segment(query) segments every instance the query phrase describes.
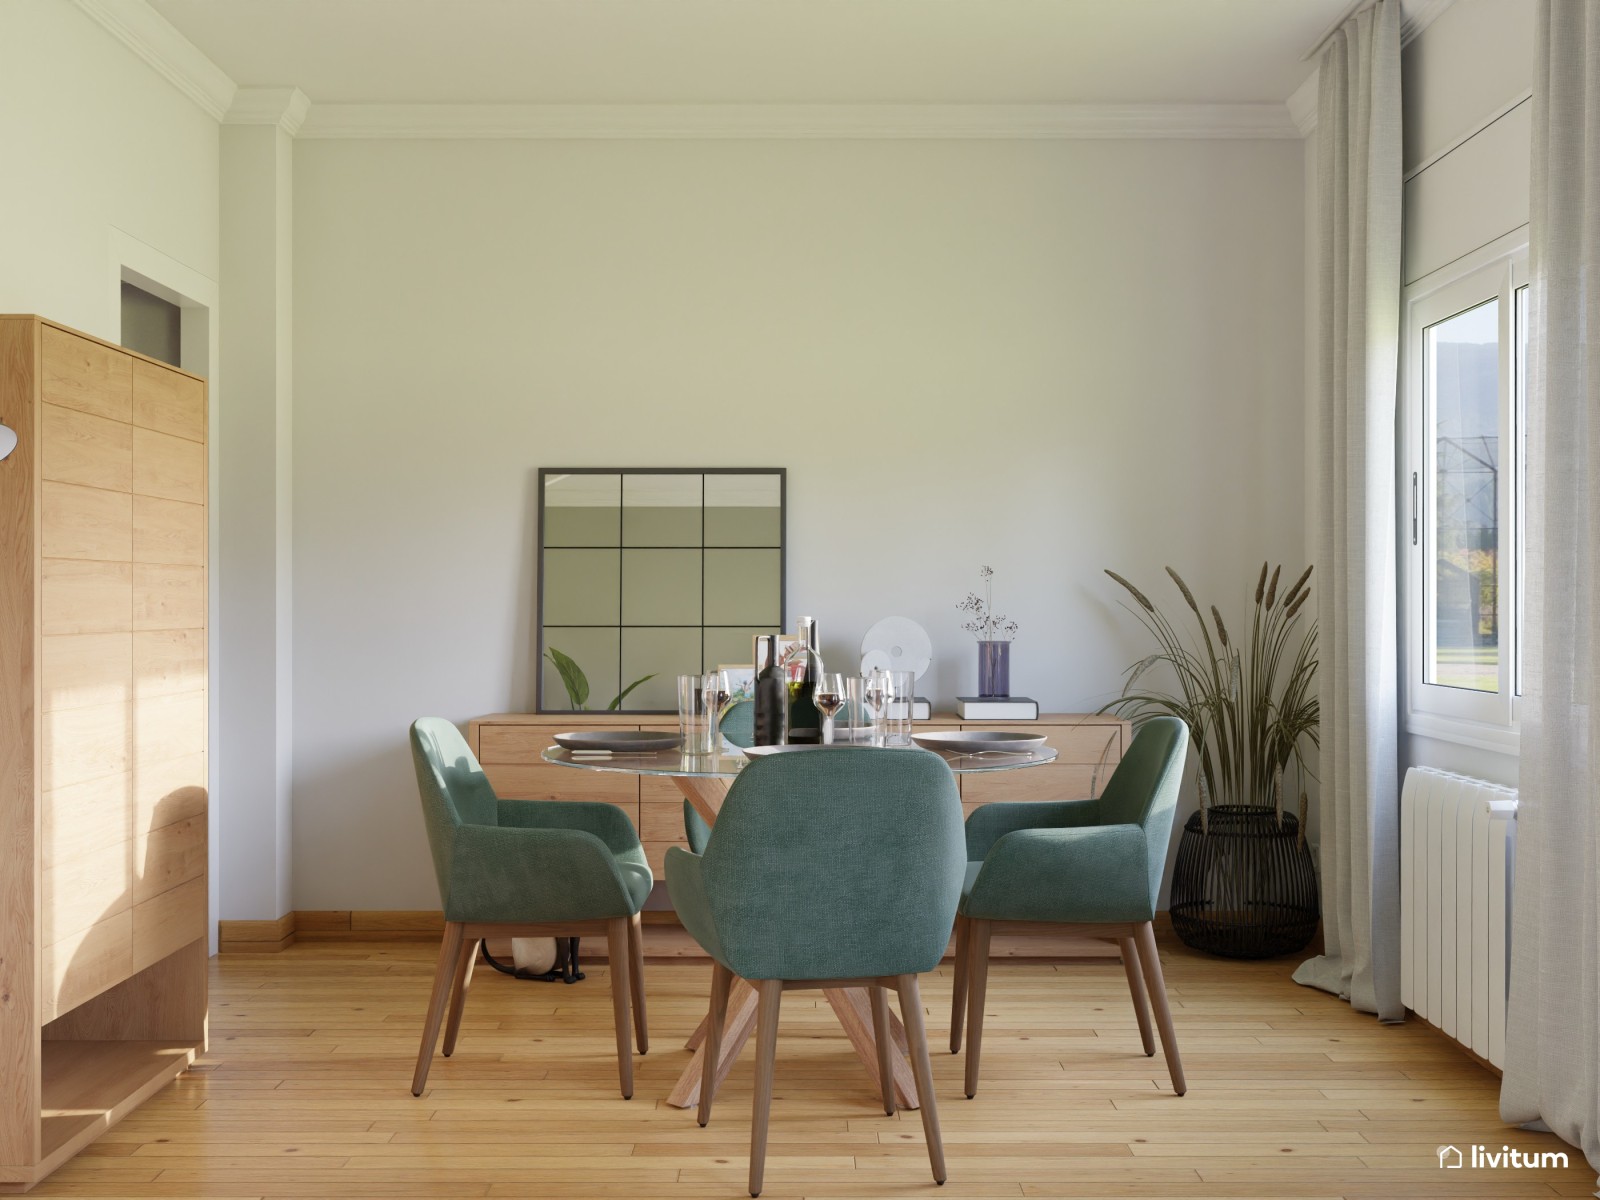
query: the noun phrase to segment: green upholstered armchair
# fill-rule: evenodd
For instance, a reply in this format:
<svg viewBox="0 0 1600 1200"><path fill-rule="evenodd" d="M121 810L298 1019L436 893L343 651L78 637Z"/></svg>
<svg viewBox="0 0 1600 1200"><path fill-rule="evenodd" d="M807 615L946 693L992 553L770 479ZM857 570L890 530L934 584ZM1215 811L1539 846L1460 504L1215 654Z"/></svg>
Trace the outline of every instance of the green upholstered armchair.
<svg viewBox="0 0 1600 1200"><path fill-rule="evenodd" d="M1186 1090L1152 926L1172 828L1188 743L1188 728L1174 717L1155 717L1141 725L1100 797L1083 801L994 803L976 809L966 822L967 866L956 930L957 956L951 1035L952 1053L961 1049L963 1005L969 1024L965 1079L967 1097L975 1096L979 1070L990 939L993 933L1063 932L1118 941L1146 1055L1155 1053L1146 993L1153 1004L1174 1089L1181 1096Z"/></svg>
<svg viewBox="0 0 1600 1200"><path fill-rule="evenodd" d="M965 863L960 802L954 778L942 758L926 751L834 747L757 758L735 778L701 855L671 847L666 856L667 881L680 921L714 959L711 1009L700 1098L700 1124L709 1121L729 990L734 974L752 982L758 993L757 1066L750 1172L751 1195L761 1191L781 995L785 989L865 987L871 999L886 1111L894 1112L886 988L896 989L910 1046L934 1178L943 1183L945 1174L917 975L938 966L955 916Z"/></svg>
<svg viewBox="0 0 1600 1200"><path fill-rule="evenodd" d="M499 800L456 725L442 718L421 718L411 726L410 738L421 803L445 916L445 930L413 1084L413 1094L422 1095L447 1000L450 1006L443 1051L448 1057L455 1048L479 940L485 937L560 937L604 934L607 938L621 1088L624 1099L633 1092L632 1045L629 1028L630 1003L639 1053L648 1047L639 912L654 883L636 832L624 813L610 804Z"/></svg>

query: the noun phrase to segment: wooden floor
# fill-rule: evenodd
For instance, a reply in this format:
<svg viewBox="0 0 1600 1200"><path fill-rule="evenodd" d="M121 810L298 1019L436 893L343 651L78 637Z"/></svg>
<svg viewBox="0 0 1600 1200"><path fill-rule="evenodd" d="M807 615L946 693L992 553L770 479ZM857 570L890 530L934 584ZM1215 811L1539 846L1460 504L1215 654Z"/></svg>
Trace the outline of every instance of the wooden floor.
<svg viewBox="0 0 1600 1200"><path fill-rule="evenodd" d="M974 1101L961 1096L961 1060L947 1053L949 967L923 981L951 1182L933 1187L915 1112L883 1117L865 1074L824 1002L808 992L785 996L765 1197L1033 1196L1200 1197L1538 1197L1591 1195L1595 1175L1557 1138L1505 1128L1495 1115L1498 1081L1421 1023L1385 1028L1329 997L1289 982L1292 963L1240 964L1205 958L1163 941L1164 959L1191 1091L1172 1096L1159 1058L1143 1058L1120 966L1113 962L997 962L991 974L983 1087ZM688 1057L680 1046L704 1012L708 966L656 961L647 970L653 1051L639 1062L635 1100L617 1096L611 1011L603 965L577 986L516 981L480 967L455 1058L437 1061L423 1098L408 1091L432 966L432 948L416 943L298 945L278 955L228 955L212 960L212 1051L207 1058L36 1190L35 1196L168 1197L743 1197L752 1081L749 1049L728 1081L708 1129L660 1100ZM1570 1152L1570 1170L1439 1170L1435 1148L1442 1143Z"/></svg>

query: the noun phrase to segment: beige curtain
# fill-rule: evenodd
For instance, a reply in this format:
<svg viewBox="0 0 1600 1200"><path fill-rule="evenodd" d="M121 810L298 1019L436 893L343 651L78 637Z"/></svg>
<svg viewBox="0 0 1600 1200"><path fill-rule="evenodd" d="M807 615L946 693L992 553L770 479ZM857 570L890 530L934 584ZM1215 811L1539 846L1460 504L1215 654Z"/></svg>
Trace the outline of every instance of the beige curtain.
<svg viewBox="0 0 1600 1200"><path fill-rule="evenodd" d="M1383 0L1349 19L1332 37L1320 61L1318 141L1321 492L1318 537L1321 734L1321 857L1325 953L1302 964L1293 978L1349 999L1353 1006L1386 1019L1403 1019L1399 988L1396 421L1400 303L1402 186L1399 1Z"/></svg>
<svg viewBox="0 0 1600 1200"><path fill-rule="evenodd" d="M1600 1170L1600 760L1600 669L1595 645L1600 567L1600 2L1544 0L1539 9L1533 104L1532 202L1530 220L1530 301L1524 687L1507 1056L1501 1100L1502 1115L1512 1123L1541 1122L1574 1145Z"/></svg>

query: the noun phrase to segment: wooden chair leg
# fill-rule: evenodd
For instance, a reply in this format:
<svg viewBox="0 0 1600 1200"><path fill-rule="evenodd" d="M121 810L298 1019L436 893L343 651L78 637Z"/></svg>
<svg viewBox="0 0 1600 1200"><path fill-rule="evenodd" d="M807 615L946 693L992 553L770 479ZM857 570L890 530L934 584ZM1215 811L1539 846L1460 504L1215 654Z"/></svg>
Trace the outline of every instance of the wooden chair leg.
<svg viewBox="0 0 1600 1200"><path fill-rule="evenodd" d="M952 1054L960 1053L968 983L967 977L970 948L970 932L968 919L958 914L955 921L955 937L956 941L954 965L953 995L950 1034L950 1050Z"/></svg>
<svg viewBox="0 0 1600 1200"><path fill-rule="evenodd" d="M1145 1056L1154 1056L1155 1044L1145 986L1140 976L1140 958L1134 939L1130 937L1117 939L1135 1011Z"/></svg>
<svg viewBox="0 0 1600 1200"><path fill-rule="evenodd" d="M936 1107L933 1079L923 1010L917 977L909 974L898 977L897 983L902 1019L905 1028L920 1101L920 1109L933 1177L937 1184L943 1185L947 1178L942 1140ZM881 994L881 989L874 989L875 993ZM975 1036L973 1049L978 1044Z"/></svg>
<svg viewBox="0 0 1600 1200"><path fill-rule="evenodd" d="M1187 1087L1178 1048L1152 923L1146 922L1137 927L1136 934L1138 953L1150 999L1155 1011L1155 1016L1174 1091L1179 1097L1186 1093Z"/></svg>
<svg viewBox="0 0 1600 1200"><path fill-rule="evenodd" d="M631 1099L633 1092L632 1034L630 1027L630 1000L628 930L628 918L617 918L608 921L608 964L610 972L621 1093L624 1099Z"/></svg>
<svg viewBox="0 0 1600 1200"><path fill-rule="evenodd" d="M470 988L474 967L478 953L478 940L467 941L463 939L452 986L450 1009L446 1023L442 1052L443 1056L450 1057L454 1052L458 1038L467 994Z"/></svg>
<svg viewBox="0 0 1600 1200"><path fill-rule="evenodd" d="M708 1124L717 1084L717 1069L720 1057L732 976L731 969L714 960L709 1011L706 1023L704 1064L698 1110L698 1123L702 1128Z"/></svg>
<svg viewBox="0 0 1600 1200"><path fill-rule="evenodd" d="M648 1049L648 1036L646 1002L644 984L642 933L642 920L640 914L634 914L629 921L630 983L635 1037L638 1054L645 1055Z"/></svg>
<svg viewBox="0 0 1600 1200"><path fill-rule="evenodd" d="M873 1035L877 1050L878 1071L883 1105L886 1115L894 1115L897 1107L894 1091L894 1078L893 1065L894 1045L890 1029L887 992L883 987L874 985L868 988L873 1020Z"/></svg>
<svg viewBox="0 0 1600 1200"><path fill-rule="evenodd" d="M991 924L988 920L969 920L967 1035L965 1070L965 1094L970 1099L976 1095L981 1059L984 1014L991 936Z"/></svg>
<svg viewBox="0 0 1600 1200"><path fill-rule="evenodd" d="M763 980L756 984L759 995L756 1068L753 1105L749 1183L749 1194L758 1198L762 1189L774 1076L778 1025L783 987L782 980Z"/></svg>
<svg viewBox="0 0 1600 1200"><path fill-rule="evenodd" d="M442 940L416 1068L414 1074L412 1090L414 1096L421 1096L428 1076L431 1060L457 968L464 935L464 925L447 921Z"/></svg>

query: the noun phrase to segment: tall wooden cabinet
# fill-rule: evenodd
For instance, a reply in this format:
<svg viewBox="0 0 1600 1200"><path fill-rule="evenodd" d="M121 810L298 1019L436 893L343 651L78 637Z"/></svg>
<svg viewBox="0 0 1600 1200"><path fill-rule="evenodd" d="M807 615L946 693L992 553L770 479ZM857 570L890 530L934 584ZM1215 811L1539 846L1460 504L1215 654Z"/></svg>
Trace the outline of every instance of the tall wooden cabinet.
<svg viewBox="0 0 1600 1200"><path fill-rule="evenodd" d="M0 316L0 419L19 435L16 450L0 464L0 1191L25 1191L182 1070L207 1043L207 397L203 379L33 316Z"/></svg>

